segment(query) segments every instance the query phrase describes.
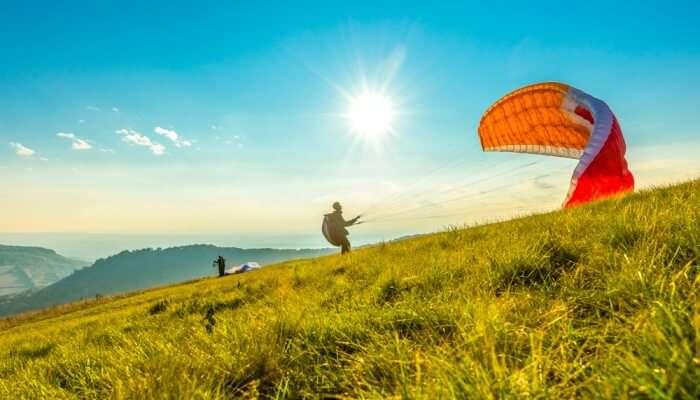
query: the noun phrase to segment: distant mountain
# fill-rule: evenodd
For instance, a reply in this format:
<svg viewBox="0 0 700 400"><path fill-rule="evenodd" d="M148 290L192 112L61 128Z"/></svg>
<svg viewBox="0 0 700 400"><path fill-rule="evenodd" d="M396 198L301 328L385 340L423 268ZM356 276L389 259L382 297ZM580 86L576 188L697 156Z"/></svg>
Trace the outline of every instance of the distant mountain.
<svg viewBox="0 0 700 400"><path fill-rule="evenodd" d="M15 294L26 290L40 288L53 283L69 275L78 268L84 267L88 263L63 257L52 250L38 247L10 246L0 245L0 296Z"/></svg>
<svg viewBox="0 0 700 400"><path fill-rule="evenodd" d="M133 251L124 251L116 255L96 261L92 266L78 270L69 276L40 290L10 297L0 298L0 315L8 315L97 296L114 294L165 285L216 274L211 262L221 254L227 261L227 267L254 260L262 265L294 259L315 257L331 253L333 249L304 249L298 250L276 249L254 249L226 248L209 245L192 245L165 249L148 249Z"/></svg>

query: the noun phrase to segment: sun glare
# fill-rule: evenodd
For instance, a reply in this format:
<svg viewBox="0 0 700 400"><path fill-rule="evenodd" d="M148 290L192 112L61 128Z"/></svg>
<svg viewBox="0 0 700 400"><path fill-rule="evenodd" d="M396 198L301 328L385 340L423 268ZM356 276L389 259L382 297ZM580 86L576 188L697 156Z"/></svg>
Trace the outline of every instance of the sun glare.
<svg viewBox="0 0 700 400"><path fill-rule="evenodd" d="M380 93L366 90L358 95L350 99L349 109L346 116L352 133L370 139L376 140L392 132L393 128L392 125L395 114L394 108L390 98Z"/></svg>

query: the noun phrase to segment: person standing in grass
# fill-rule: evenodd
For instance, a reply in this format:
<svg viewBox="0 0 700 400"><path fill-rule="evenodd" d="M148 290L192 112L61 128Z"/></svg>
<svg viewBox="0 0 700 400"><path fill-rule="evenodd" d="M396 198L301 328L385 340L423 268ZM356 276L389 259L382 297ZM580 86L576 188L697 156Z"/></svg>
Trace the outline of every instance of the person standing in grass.
<svg viewBox="0 0 700 400"><path fill-rule="evenodd" d="M328 230L329 230L327 239L332 243L341 247L341 254L345 254L351 252L351 245L348 239L349 231L345 228L357 224L360 217L360 215L348 221L344 220L342 213L342 207L339 202L335 202L332 206L334 210L332 213L324 215L328 222Z"/></svg>
<svg viewBox="0 0 700 400"><path fill-rule="evenodd" d="M214 261L214 265L218 267L219 277L225 276L225 272L226 262L225 260L220 254L217 259Z"/></svg>

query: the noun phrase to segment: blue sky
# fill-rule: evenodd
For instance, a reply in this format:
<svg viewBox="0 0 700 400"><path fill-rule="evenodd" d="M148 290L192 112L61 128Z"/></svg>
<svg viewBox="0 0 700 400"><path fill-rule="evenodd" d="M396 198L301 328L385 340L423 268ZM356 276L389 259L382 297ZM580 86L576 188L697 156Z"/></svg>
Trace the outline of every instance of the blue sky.
<svg viewBox="0 0 700 400"><path fill-rule="evenodd" d="M481 113L500 96L529 82L564 81L605 100L619 117L628 143L630 164L641 187L697 176L700 166L694 159L699 141L700 4L691 1L614 4L607 2L493 2L291 2L284 4L253 2L66 2L26 1L0 4L0 169L5 203L0 210L0 231L217 235L245 245L320 245L318 218L335 198L344 202L349 213L360 212L391 193L412 188L421 195L392 206L410 210L414 201L440 202L443 189L489 172L498 163L515 166L532 159L482 153L475 132ZM459 217L414 220L357 227L355 236L359 242L436 229L444 225L506 217L517 212L556 208L563 198L573 164L568 160L543 160L536 167L492 184L513 183L512 190L455 206L453 211L430 208L422 217L466 211ZM364 85L372 89L384 88L396 107L393 133L375 146L352 135L342 115L349 105L345 94L358 94ZM423 176L455 159L464 162L417 185ZM483 207L485 202L503 205L497 209Z"/></svg>

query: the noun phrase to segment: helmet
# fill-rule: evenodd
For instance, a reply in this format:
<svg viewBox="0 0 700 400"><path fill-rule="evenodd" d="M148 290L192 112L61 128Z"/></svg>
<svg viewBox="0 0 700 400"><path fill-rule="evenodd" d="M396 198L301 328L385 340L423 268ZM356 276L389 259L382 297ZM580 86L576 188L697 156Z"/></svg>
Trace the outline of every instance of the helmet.
<svg viewBox="0 0 700 400"><path fill-rule="evenodd" d="M334 202L332 206L334 210L339 211L343 208L342 207L340 203L338 202Z"/></svg>

